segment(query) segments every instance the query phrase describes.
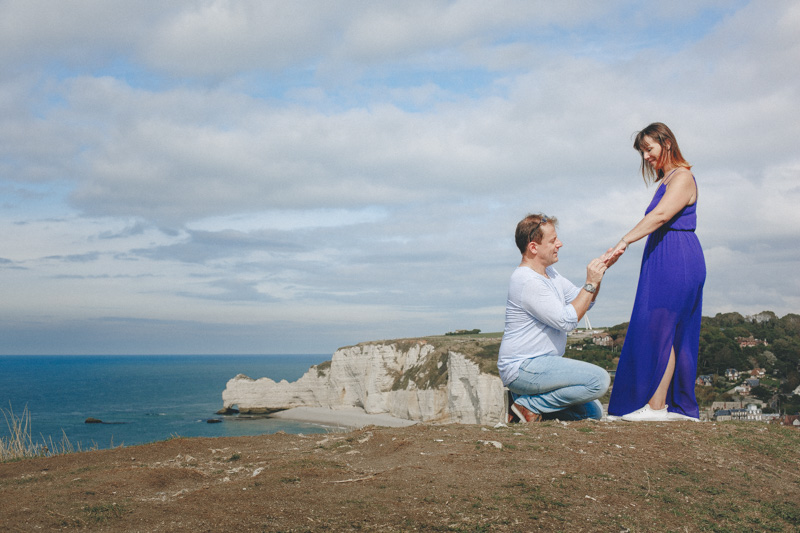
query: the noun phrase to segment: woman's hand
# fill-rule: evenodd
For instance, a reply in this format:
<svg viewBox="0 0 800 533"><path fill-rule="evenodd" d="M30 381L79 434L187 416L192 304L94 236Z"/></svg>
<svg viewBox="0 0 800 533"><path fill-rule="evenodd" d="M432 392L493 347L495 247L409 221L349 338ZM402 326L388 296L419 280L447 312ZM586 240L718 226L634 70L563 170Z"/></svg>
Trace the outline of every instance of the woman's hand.
<svg viewBox="0 0 800 533"><path fill-rule="evenodd" d="M602 259L606 265L608 267L612 266L627 249L628 245L624 240L620 240L620 241L616 246L609 248L606 252L600 259Z"/></svg>

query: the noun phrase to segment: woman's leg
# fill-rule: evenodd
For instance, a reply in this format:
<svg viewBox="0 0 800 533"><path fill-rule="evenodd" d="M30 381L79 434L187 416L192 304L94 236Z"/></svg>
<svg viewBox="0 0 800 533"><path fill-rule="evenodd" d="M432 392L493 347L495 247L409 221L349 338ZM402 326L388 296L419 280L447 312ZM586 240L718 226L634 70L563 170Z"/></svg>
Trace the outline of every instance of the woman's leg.
<svg viewBox="0 0 800 533"><path fill-rule="evenodd" d="M665 408L667 394L672 380L675 368L675 351L672 347L668 363L661 381L658 387L648 403L651 408L655 410L659 410Z"/></svg>

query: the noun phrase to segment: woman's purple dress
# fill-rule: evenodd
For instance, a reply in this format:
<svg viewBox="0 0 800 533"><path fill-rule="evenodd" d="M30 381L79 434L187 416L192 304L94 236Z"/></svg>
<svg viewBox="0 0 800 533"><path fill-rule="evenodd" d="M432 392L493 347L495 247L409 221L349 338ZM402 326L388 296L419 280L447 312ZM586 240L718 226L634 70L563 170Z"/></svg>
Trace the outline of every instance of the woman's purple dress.
<svg viewBox="0 0 800 533"><path fill-rule="evenodd" d="M703 251L694 232L696 225L696 203L685 207L668 222L650 235L646 242L632 315L617 368L608 410L611 415L621 416L643 407L651 398L659 385L668 364L670 348L674 347L676 358L674 375L668 391L666 401L669 411L697 418L699 410L695 395L695 385L701 322L702 295L706 272ZM666 187L662 182L645 213L653 210L665 193Z"/></svg>

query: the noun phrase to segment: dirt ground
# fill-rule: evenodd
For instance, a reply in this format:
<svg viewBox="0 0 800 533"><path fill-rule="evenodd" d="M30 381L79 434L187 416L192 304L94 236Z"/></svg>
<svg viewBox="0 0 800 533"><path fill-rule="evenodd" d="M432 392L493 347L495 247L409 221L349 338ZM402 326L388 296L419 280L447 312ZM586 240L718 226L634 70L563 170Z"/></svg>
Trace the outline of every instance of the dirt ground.
<svg viewBox="0 0 800 533"><path fill-rule="evenodd" d="M128 532L187 531L573 531L799 531L800 523L800 430L754 423L700 423L682 422L641 424L587 421L567 423L551 422L495 428L470 425L419 425L402 428L369 427L347 433L304 435L278 434L258 437L173 439L152 444L0 463L0 532L72 530Z"/></svg>

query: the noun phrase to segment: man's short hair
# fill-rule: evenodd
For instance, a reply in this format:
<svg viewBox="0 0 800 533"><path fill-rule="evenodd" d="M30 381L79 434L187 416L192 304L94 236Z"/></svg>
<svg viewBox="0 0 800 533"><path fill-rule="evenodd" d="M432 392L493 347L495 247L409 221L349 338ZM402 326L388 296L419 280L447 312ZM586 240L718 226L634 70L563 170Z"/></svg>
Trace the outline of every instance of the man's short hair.
<svg viewBox="0 0 800 533"><path fill-rule="evenodd" d="M542 226L549 224L557 225L557 218L548 216L541 213L536 214L529 214L517 224L515 235L515 241L518 248L523 256L529 243L532 242L541 243L543 235Z"/></svg>

